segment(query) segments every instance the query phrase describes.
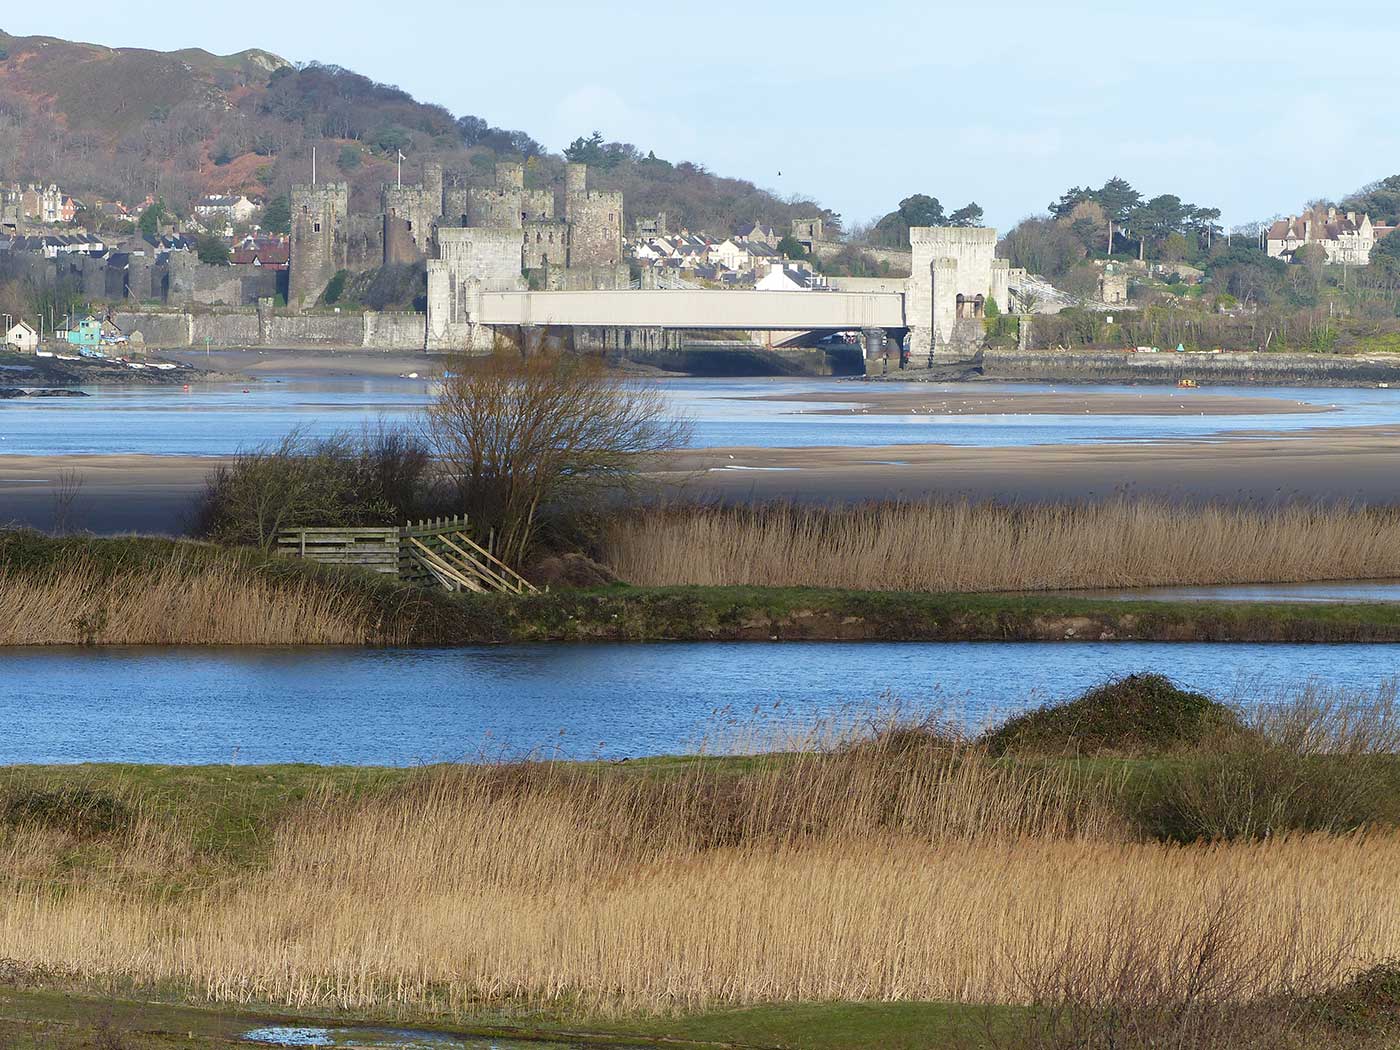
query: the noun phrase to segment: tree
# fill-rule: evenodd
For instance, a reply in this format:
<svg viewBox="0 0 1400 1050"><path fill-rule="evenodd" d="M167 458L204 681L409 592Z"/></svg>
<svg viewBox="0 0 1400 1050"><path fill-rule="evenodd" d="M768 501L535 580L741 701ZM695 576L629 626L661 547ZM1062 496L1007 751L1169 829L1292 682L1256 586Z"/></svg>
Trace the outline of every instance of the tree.
<svg viewBox="0 0 1400 1050"><path fill-rule="evenodd" d="M264 210L261 222L262 228L268 232L286 234L290 232L291 218L290 199L285 195L280 195L270 200Z"/></svg>
<svg viewBox="0 0 1400 1050"><path fill-rule="evenodd" d="M574 510L605 492L629 489L635 484L646 457L683 446L689 437L689 424L673 417L666 396L655 387L639 386L609 372L600 358L540 353L528 358L502 354L486 360L455 363L437 398L427 409L426 432L437 458L457 488L459 506L483 539L494 534L498 557L521 566L534 545L542 517L568 508Z"/></svg>
<svg viewBox="0 0 1400 1050"><path fill-rule="evenodd" d="M953 212L948 218L948 225L956 227L973 227L980 226L983 218L983 209L973 201L967 205Z"/></svg>
<svg viewBox="0 0 1400 1050"><path fill-rule="evenodd" d="M783 237L777 245L777 251L789 259L797 260L806 259L808 255L806 248L790 234Z"/></svg>
<svg viewBox="0 0 1400 1050"><path fill-rule="evenodd" d="M564 149L564 156L569 162L593 165L601 165L604 159L604 139L600 132L596 130L589 136L576 138L569 146Z"/></svg>
<svg viewBox="0 0 1400 1050"><path fill-rule="evenodd" d="M153 242L159 233L159 229L166 216L166 209L163 199L157 201L145 209L139 219L138 228L147 240Z"/></svg>
<svg viewBox="0 0 1400 1050"><path fill-rule="evenodd" d="M222 239L211 234L204 234L197 241L196 253L200 262L209 265L225 266L230 264L231 254L229 247Z"/></svg>
<svg viewBox="0 0 1400 1050"><path fill-rule="evenodd" d="M491 129L489 124L481 118L469 114L458 118L456 123L464 145L470 147L478 145Z"/></svg>
<svg viewBox="0 0 1400 1050"><path fill-rule="evenodd" d="M348 173L354 172L362 165L363 155L360 149L352 145L344 145L340 151L338 159L338 165L341 170Z"/></svg>

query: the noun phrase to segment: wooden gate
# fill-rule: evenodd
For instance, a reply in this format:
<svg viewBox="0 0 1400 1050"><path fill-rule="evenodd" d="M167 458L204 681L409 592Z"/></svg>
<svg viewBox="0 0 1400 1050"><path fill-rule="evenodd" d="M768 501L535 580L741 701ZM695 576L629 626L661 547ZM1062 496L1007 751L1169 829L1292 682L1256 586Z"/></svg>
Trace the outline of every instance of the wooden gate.
<svg viewBox="0 0 1400 1050"><path fill-rule="evenodd" d="M285 530L278 535L278 552L330 564L357 566L423 586L439 586L455 592L536 594L537 588L469 536L467 518L442 518L412 523L402 528L309 528Z"/></svg>

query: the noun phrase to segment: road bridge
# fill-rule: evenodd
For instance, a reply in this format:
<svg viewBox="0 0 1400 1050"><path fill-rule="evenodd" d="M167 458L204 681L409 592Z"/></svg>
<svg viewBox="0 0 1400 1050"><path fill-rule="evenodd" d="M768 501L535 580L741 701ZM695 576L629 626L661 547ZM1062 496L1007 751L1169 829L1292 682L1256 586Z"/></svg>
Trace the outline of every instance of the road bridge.
<svg viewBox="0 0 1400 1050"><path fill-rule="evenodd" d="M795 331L876 329L893 330L906 328L904 295L898 293L868 292L705 290L621 290L617 291L482 291L474 315L477 323L494 326L549 327L557 326L651 328L694 330Z"/></svg>

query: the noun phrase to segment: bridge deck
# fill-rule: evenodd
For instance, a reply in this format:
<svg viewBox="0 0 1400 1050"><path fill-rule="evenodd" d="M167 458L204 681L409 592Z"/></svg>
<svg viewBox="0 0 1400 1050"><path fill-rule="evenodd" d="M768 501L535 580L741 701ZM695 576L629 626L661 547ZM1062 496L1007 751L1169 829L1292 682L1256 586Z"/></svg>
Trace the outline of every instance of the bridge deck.
<svg viewBox="0 0 1400 1050"><path fill-rule="evenodd" d="M475 321L491 325L579 326L594 327L654 327L680 329L787 330L883 328L905 328L904 296L898 293L883 293L693 290L484 292L480 312Z"/></svg>

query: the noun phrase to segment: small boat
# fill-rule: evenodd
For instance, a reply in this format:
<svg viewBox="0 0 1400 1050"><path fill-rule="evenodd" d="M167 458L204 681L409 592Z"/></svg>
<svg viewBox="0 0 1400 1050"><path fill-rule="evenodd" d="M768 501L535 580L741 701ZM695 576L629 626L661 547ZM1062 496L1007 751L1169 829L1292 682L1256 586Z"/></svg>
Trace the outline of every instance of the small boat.
<svg viewBox="0 0 1400 1050"><path fill-rule="evenodd" d="M1199 387L1199 384L1196 380L1188 378L1183 378L1176 383L1177 387L1187 389L1194 389Z"/></svg>

